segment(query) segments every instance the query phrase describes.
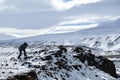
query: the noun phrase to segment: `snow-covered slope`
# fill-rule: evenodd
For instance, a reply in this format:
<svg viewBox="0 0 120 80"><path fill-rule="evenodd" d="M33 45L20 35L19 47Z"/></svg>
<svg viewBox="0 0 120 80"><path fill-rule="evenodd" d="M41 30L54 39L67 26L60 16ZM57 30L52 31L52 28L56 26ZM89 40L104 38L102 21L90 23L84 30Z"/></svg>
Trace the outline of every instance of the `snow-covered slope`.
<svg viewBox="0 0 120 80"><path fill-rule="evenodd" d="M9 76L10 76L25 72L32 70L35 70L37 72L38 78L40 80L120 80L115 78L112 77L108 74L98 69L94 66L89 66L87 60L83 63L78 59L75 57L73 56L78 56L78 55L83 53L86 54L88 53L87 48L83 51L79 53L73 52L74 48L75 47L68 47L67 50L69 51L65 52L60 52L59 54L59 48L52 46L45 52L37 53L29 52L29 58L27 59L23 59L17 60L16 57L17 55L14 53L10 55L12 56L7 57L5 60L0 63L0 79L3 79L8 77ZM39 49L41 49L40 47Z"/></svg>
<svg viewBox="0 0 120 80"><path fill-rule="evenodd" d="M84 30L75 32L59 34L49 34L36 36L24 38L12 40L6 41L1 41L1 44L12 45L18 45L24 42L24 41L29 43L30 44L34 44L38 45L36 44L52 45L62 45L60 44L65 45L85 45L95 49L100 52L96 52L99 54L119 54L120 52L119 45L120 47L120 19L118 19L114 21L107 21L99 24L97 27ZM5 43L7 42L8 44Z"/></svg>
<svg viewBox="0 0 120 80"><path fill-rule="evenodd" d="M0 40L4 40L15 39L15 37L5 34L0 33Z"/></svg>
<svg viewBox="0 0 120 80"><path fill-rule="evenodd" d="M28 64L22 65L23 64L26 62L27 62L33 65L41 65L45 64L50 67L47 68L49 69L54 66L55 68L56 64L55 66L52 62L51 65L46 64L46 61L43 61L39 58L45 56L49 54L30 54L40 49L45 48L45 46L53 46L62 45L75 46L82 45L90 47L90 48L95 55L112 55L119 54L120 52L120 47L119 49L120 43L120 19L117 20L113 22L107 22L101 23L98 27L84 30L70 33L58 34L52 34L42 35L25 38L10 40L4 41L0 41L0 60L1 62L0 67L1 65L0 70L1 70L0 77L6 77L11 74L11 70L13 70L14 73L11 75L18 73L22 71L34 69L35 68L28 68ZM72 52L70 51L69 50L68 54L63 54L66 56L68 61L67 64L77 64L82 65L83 68L79 70L74 69L74 67L71 71L67 71L63 69L62 69L59 71L52 72L53 75L54 73L54 79L53 78L48 76L43 76L46 74L45 71L39 74L39 80L52 80L56 80L56 77L60 79L57 80L65 80L61 78L64 78L65 76L66 80L88 80L114 80L114 78L113 78L107 74L99 70L94 67L87 66L79 61L75 60L74 59L70 53ZM32 58L28 59L27 61L23 59L24 60L16 60L18 53L17 47L24 42L28 42L29 46L29 47L27 50L27 51ZM55 51L57 49L53 47L50 49ZM59 60L56 58L55 57L53 62ZM15 57L15 59L13 58L11 62L11 57ZM68 73L70 77L67 77ZM9 62L10 64L6 66ZM38 73L40 72L37 69ZM48 73L48 75L52 75L50 74ZM51 54L50 52L47 53Z"/></svg>

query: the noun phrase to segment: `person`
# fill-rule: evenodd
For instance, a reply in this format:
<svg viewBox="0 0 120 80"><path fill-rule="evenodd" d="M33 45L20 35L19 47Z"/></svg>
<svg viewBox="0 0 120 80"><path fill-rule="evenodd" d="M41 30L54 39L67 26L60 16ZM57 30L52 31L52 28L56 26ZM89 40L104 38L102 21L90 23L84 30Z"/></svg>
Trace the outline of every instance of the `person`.
<svg viewBox="0 0 120 80"><path fill-rule="evenodd" d="M23 53L24 53L24 57L26 60L27 56L25 48L26 49L28 45L25 41L22 45L21 44L19 48L18 48L20 53L18 57L19 60L22 54Z"/></svg>

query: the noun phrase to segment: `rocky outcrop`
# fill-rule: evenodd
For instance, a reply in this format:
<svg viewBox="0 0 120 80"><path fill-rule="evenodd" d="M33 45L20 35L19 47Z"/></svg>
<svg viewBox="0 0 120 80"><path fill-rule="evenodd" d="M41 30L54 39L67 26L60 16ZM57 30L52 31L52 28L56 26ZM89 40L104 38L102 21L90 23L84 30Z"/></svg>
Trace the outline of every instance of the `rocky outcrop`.
<svg viewBox="0 0 120 80"><path fill-rule="evenodd" d="M31 71L27 73L23 73L16 75L12 77L8 77L7 80L37 80L37 76L36 72L32 70L33 71Z"/></svg>
<svg viewBox="0 0 120 80"><path fill-rule="evenodd" d="M105 72L110 74L112 76L116 78L117 78L116 69L114 63L106 58L105 58L101 56L97 56L99 57L95 57L100 61L96 61L97 64L96 67L101 70Z"/></svg>
<svg viewBox="0 0 120 80"><path fill-rule="evenodd" d="M117 78L116 69L114 63L108 59L104 57L100 56L98 56L98 57L93 54L92 54L91 50L85 50L81 47L77 47L74 49L74 53L75 52L78 54L73 57L80 59L79 60L84 63L85 63L86 60L88 62L86 63L90 66L94 66L99 69L107 73L116 78Z"/></svg>
<svg viewBox="0 0 120 80"><path fill-rule="evenodd" d="M67 52L67 50L63 45L59 45L61 46L58 46L60 50L58 50L62 53L63 52Z"/></svg>
<svg viewBox="0 0 120 80"><path fill-rule="evenodd" d="M99 69L109 74L113 77L117 78L116 69L114 63L108 59L104 57L100 56L94 56L96 55L92 54L92 51L87 47L83 47L85 46L81 47L73 47L73 51L70 53L74 53L76 55L72 55L74 59L75 58L76 60L76 58L78 59L83 63L87 62L87 65L90 66L94 66ZM69 64L68 61L69 61L65 55L67 55L67 48L66 48L63 46L59 46L59 50L57 51L53 51L51 55L48 56L44 56L44 60L48 60L47 61L54 59L52 58L56 58L57 60L57 61L53 63L57 66L53 69L52 67L53 70L65 69L69 71L73 69L73 68L77 70L79 70L83 67L80 65L75 64L77 65L67 65ZM51 65L51 62L50 63Z"/></svg>
<svg viewBox="0 0 120 80"><path fill-rule="evenodd" d="M23 73L16 75L12 77L10 77L6 80L35 80L37 79L37 75L39 75L40 78L45 78L45 80L49 80L48 77L52 78L51 79L51 80L55 79L56 80L69 80L68 78L72 76L72 75L68 73L71 73L72 71L76 71L81 75L82 75L86 77L86 74L83 72L82 71L88 67L91 66L95 66L96 68L105 72L116 78L117 78L117 76L115 66L113 62L104 57L100 56L95 56L90 49L90 48L83 46L79 47L75 47L73 46L68 49L68 46L67 48L64 46L59 46L58 49L54 50L47 51L43 51L43 53L41 57L39 54L34 54L33 52L33 57L32 57L25 61L26 60L21 61L21 66L25 66L25 67L34 69L38 72L36 73L35 71L31 71L27 73ZM97 75L95 74L96 77L99 77L98 73ZM13 59L13 61L17 61L15 60ZM35 63L37 64L34 64Z"/></svg>

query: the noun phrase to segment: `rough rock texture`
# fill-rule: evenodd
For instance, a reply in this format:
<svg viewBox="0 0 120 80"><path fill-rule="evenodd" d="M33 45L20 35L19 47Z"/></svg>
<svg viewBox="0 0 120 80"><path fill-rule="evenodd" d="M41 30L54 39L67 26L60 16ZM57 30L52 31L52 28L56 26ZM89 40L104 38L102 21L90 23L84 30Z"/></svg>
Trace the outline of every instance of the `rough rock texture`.
<svg viewBox="0 0 120 80"><path fill-rule="evenodd" d="M116 78L117 78L116 69L114 63L108 59L104 57L100 56L98 56L98 57L93 54L92 54L91 50L88 50L88 52L85 52L84 48L83 50L82 47L77 47L74 49L74 53L75 52L79 54L73 57L80 59L79 60L84 63L86 60L89 66L97 66L95 67L107 73Z"/></svg>
<svg viewBox="0 0 120 80"><path fill-rule="evenodd" d="M22 61L23 60L12 60L14 61L18 61L15 63L19 63L20 61L21 65L19 66L24 66L30 69L33 69L37 71L31 71L27 73L21 74L23 73L13 76L14 77L10 77L6 80L36 80L37 78L41 80L68 80L73 79L80 80L76 78L75 77L74 79L75 75L72 74L76 73L78 75L78 74L83 77L85 77L81 79L89 78L89 75L92 75L93 79L96 78L96 80L99 78L99 79L99 80L103 80L105 79L100 79L101 77L100 78L99 74L94 73L95 74L91 74L91 73L93 70L93 73L96 68L97 69L104 71L106 73L110 74L112 77L117 78L117 76L115 66L112 61L108 60L108 59L101 56L95 56L89 48L84 46L78 47L74 47L74 46L69 48L64 46L59 46L57 49L49 50L41 52L41 54L31 54L32 57L31 57L27 59ZM95 68L94 70L93 69L89 67L91 67ZM86 74L89 72L90 74ZM86 72L87 70L88 72ZM77 76L78 77L80 76Z"/></svg>
<svg viewBox="0 0 120 80"><path fill-rule="evenodd" d="M7 78L7 80L36 80L37 79L37 75L35 71L31 70L33 71L31 71L27 73L23 73L10 77Z"/></svg>

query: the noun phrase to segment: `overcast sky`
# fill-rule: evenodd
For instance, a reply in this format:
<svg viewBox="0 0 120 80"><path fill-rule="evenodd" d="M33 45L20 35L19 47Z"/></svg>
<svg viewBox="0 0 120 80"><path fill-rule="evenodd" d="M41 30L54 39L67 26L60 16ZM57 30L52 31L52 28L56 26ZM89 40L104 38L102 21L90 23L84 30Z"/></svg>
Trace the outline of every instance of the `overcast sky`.
<svg viewBox="0 0 120 80"><path fill-rule="evenodd" d="M32 36L44 34L49 34L70 32L85 29L95 27L97 27L97 25L105 21L113 21L119 18L120 18L120 0L0 0L0 39L18 38Z"/></svg>

